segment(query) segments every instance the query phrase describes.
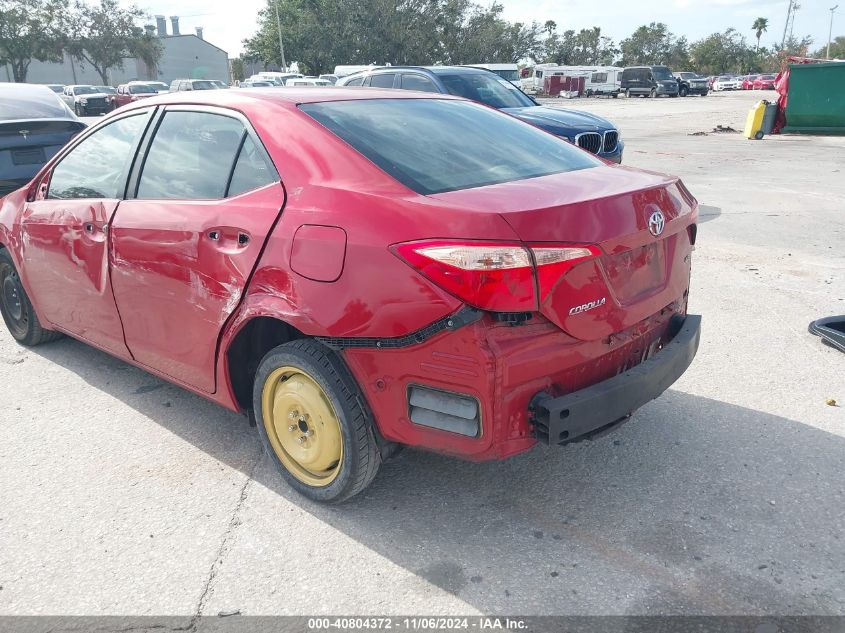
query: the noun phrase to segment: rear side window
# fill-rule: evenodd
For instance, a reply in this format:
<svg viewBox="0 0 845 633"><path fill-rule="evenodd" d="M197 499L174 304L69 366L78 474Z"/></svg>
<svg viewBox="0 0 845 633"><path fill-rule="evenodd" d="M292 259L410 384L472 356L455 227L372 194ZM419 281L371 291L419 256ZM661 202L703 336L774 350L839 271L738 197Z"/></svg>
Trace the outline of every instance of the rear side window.
<svg viewBox="0 0 845 633"><path fill-rule="evenodd" d="M129 165L132 160L135 147L148 118L146 113L120 119L101 128L90 135L68 153L53 170L49 184L48 199L79 199L84 198L123 199Z"/></svg>
<svg viewBox="0 0 845 633"><path fill-rule="evenodd" d="M302 104L300 109L322 124L391 176L415 192L425 195L523 179L599 166L602 162L562 140L519 120L481 105L465 101L440 99L374 99Z"/></svg>
<svg viewBox="0 0 845 633"><path fill-rule="evenodd" d="M156 132L146 157L139 181L137 197L147 199L214 199L224 197L228 180L245 131L241 122L235 118L206 112L170 111L165 114Z"/></svg>
<svg viewBox="0 0 845 633"><path fill-rule="evenodd" d="M395 73L386 73L384 74L376 74L371 77L370 86L373 87L388 88L392 88L394 81Z"/></svg>
<svg viewBox="0 0 845 633"><path fill-rule="evenodd" d="M228 196L237 195L271 183L276 180L276 175L267 158L264 150L257 145L250 136L246 136L238 157L227 192Z"/></svg>
<svg viewBox="0 0 845 633"><path fill-rule="evenodd" d="M413 90L437 93L440 92L432 80L425 76L420 74L415 74L414 73L401 75L401 88L408 90Z"/></svg>

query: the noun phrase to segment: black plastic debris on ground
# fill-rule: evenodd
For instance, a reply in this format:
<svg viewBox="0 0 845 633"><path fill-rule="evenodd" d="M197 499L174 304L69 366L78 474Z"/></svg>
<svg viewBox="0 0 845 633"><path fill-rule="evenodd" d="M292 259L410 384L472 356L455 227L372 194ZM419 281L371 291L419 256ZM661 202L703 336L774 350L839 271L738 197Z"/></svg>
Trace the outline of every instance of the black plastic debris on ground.
<svg viewBox="0 0 845 633"><path fill-rule="evenodd" d="M809 324L808 329L810 333L820 337L824 343L837 349L845 353L845 315L839 315L817 319Z"/></svg>

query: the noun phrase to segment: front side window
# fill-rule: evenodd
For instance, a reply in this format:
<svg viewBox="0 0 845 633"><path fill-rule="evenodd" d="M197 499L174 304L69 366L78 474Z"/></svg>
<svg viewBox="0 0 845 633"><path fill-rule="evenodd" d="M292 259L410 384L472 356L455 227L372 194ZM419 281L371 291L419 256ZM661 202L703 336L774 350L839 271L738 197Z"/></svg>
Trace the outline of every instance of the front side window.
<svg viewBox="0 0 845 633"><path fill-rule="evenodd" d="M607 73L594 73L591 78L591 83L607 83Z"/></svg>
<svg viewBox="0 0 845 633"><path fill-rule="evenodd" d="M483 73L465 73L467 74L441 75L439 77L450 94L480 102L497 109L504 108L529 107L535 105L528 97L512 84L491 74Z"/></svg>
<svg viewBox="0 0 845 633"><path fill-rule="evenodd" d="M54 169L50 178L48 195L49 199L66 199L95 198L114 199L123 197L126 177L138 139L142 133L148 117L146 113L123 118L106 125L90 135L68 153Z"/></svg>
<svg viewBox="0 0 845 633"><path fill-rule="evenodd" d="M231 117L207 112L169 111L164 114L149 148L139 180L137 197L145 199L217 199L225 196L227 184L245 130L241 122Z"/></svg>
<svg viewBox="0 0 845 633"><path fill-rule="evenodd" d="M388 174L415 192L425 195L518 180L600 166L602 162L568 143L531 125L478 104L458 100L422 99L374 99L302 104L300 108Z"/></svg>

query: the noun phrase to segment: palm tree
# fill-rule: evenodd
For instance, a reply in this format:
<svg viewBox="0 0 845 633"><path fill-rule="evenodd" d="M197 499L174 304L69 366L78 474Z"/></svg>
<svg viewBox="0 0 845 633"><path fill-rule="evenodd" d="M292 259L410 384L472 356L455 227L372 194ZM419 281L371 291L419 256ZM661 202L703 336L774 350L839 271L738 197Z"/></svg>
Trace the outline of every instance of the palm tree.
<svg viewBox="0 0 845 633"><path fill-rule="evenodd" d="M757 43L755 50L755 52L759 50L760 40L764 32L767 32L768 22L768 18L759 17L753 22L752 28L755 32Z"/></svg>
<svg viewBox="0 0 845 633"><path fill-rule="evenodd" d="M547 20L544 25L544 29L547 33L549 37L553 34L557 27L556 21L551 20Z"/></svg>

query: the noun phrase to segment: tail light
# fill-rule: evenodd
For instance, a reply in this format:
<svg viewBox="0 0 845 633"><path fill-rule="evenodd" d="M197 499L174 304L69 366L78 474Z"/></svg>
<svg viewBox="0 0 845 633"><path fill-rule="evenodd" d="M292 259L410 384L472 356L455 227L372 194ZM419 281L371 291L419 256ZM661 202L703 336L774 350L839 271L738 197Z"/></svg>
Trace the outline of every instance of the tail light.
<svg viewBox="0 0 845 633"><path fill-rule="evenodd" d="M587 245L534 244L526 246L517 242L494 242L439 240L428 240L399 244L392 247L393 252L434 283L473 307L496 312L522 312L538 310L537 290L542 300L546 298L562 275L578 263L601 254L597 246Z"/></svg>

